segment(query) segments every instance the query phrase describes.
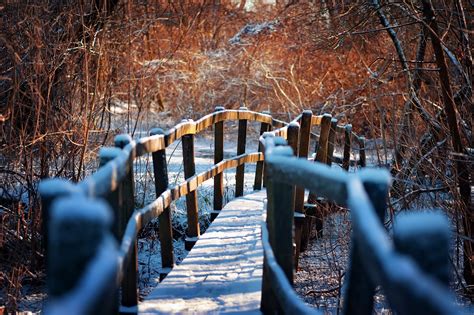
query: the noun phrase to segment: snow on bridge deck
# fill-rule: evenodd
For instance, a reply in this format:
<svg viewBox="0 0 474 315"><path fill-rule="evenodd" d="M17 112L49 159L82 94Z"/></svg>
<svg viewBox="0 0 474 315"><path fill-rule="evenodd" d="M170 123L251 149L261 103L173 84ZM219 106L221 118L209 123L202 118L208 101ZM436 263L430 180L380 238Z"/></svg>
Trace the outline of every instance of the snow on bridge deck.
<svg viewBox="0 0 474 315"><path fill-rule="evenodd" d="M261 294L263 259L263 251L261 241L261 223L263 219L263 201L266 196L266 191L262 190L233 200L227 204L208 229L199 239L182 263L174 268L168 275L145 299L139 306L139 313L223 313L230 312L259 313Z"/></svg>

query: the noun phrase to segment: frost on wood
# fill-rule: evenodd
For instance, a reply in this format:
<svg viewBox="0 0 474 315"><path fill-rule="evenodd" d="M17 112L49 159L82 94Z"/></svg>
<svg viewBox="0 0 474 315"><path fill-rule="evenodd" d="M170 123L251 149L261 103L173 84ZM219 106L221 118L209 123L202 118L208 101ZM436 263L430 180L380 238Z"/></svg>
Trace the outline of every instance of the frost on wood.
<svg viewBox="0 0 474 315"><path fill-rule="evenodd" d="M79 279L76 286L71 290L59 298L51 298L46 306L45 313L54 315L67 314L109 313L113 306L114 297L115 291L110 288L107 290L111 296L103 296L104 288L114 284L117 271L117 258L118 256L117 245L113 238L109 235L98 245L97 253L84 268L84 272ZM96 305L98 296L103 297L99 300L100 305Z"/></svg>
<svg viewBox="0 0 474 315"><path fill-rule="evenodd" d="M60 296L72 289L75 285L83 273L88 263L96 254L100 241L104 239L108 232L112 219L109 207L103 202L99 200L92 201L81 195L75 195L73 196L59 199L53 203L50 214L49 229L48 260L47 268L48 274L48 290L51 296Z"/></svg>

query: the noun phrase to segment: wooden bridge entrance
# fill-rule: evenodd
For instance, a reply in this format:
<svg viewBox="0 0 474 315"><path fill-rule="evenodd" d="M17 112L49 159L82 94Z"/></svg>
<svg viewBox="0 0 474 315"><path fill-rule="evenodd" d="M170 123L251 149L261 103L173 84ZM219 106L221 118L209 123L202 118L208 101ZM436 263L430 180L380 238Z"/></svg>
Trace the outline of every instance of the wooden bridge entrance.
<svg viewBox="0 0 474 315"><path fill-rule="evenodd" d="M306 110L289 124L277 120L267 113L256 113L246 109L228 110L218 107L215 112L195 121L186 120L167 132L157 129L151 131L150 136L134 141L127 135L116 136L114 148L104 148L100 150L101 168L78 185L57 179L41 182L40 191L44 206L45 238L47 242L49 303L45 312L55 314L77 314L130 312L158 313L255 312L297 314L321 312L306 305L298 298L291 285L300 250L306 247L310 230L315 221L317 230L322 228L322 218L318 213L318 198L350 208L353 231L349 265L346 272L343 313L348 314L372 314L375 287L382 286L392 308L401 314L451 314L460 312L453 304L447 288L449 276L449 229L445 217L439 214L411 214L403 217L390 238L383 225L390 180L389 172L382 170L365 170L355 175L347 172L351 164L356 168L366 166L365 139L352 132L351 125L339 126L337 121L328 114L317 116ZM159 217L159 232L164 279L146 299L139 304L137 284L137 234L146 224ZM136 159L149 153L152 157L156 192L156 200L140 209L135 209L135 197L133 164ZM170 203L186 195L187 220L186 247L192 249L180 266L174 266L174 257ZM214 130L214 165L204 172L196 175L194 157L194 135L210 127ZM197 189L203 182L214 179L213 222L205 234L201 235L199 227ZM167 169L166 148L178 139L182 140L185 181L175 186L169 186ZM224 160L224 123L228 120L238 120L238 135L236 156ZM246 153L247 121L260 122L260 144L257 152ZM235 199L224 206L223 171L230 168L236 168ZM244 163L256 163L254 193L244 196ZM338 169L329 167L337 160L334 156L338 135L342 135L342 167ZM315 159L308 159L311 140L314 144ZM356 150L358 159L351 160L351 150ZM269 203L264 207L265 197Z"/></svg>

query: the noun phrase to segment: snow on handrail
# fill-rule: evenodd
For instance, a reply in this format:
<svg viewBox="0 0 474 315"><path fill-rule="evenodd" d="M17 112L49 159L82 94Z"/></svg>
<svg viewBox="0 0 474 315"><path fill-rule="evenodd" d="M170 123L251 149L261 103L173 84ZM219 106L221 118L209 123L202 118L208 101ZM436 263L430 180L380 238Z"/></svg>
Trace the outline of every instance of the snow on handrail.
<svg viewBox="0 0 474 315"><path fill-rule="evenodd" d="M332 169L320 163L312 163L302 159L297 159L289 154L290 149L281 138L276 137L271 133L266 133L259 139L264 143L267 175L267 188L269 209L267 213L267 220L270 243L278 247L270 252L268 247L264 247L266 258L275 256L277 259L268 259L264 268L264 287L268 290L263 290L262 303L265 307L277 303L275 310L282 306L281 288L292 279L292 274L283 272L293 265L293 260L280 245L293 240L292 231L277 218L286 217L293 211L291 204L293 195L291 187L301 186L339 204L348 205L351 212L353 232L350 265L347 276L345 303L343 311L347 314L355 312L371 313L373 295L376 285L381 285L393 309L402 314L459 314L460 310L453 305L454 298L449 292L447 286L435 278L430 270L421 269L414 258L407 253L401 254L394 246L383 226L381 219L384 215L386 206L386 197L390 183L390 176L387 170L366 169L356 175ZM445 257L449 253L437 248L433 248L433 257ZM278 297L275 302L269 292L269 286ZM434 234L443 235L447 229L434 230ZM292 297L295 293L290 289L285 294ZM286 276L287 282L280 280ZM449 235L441 236L449 239ZM441 266L437 268L448 268Z"/></svg>

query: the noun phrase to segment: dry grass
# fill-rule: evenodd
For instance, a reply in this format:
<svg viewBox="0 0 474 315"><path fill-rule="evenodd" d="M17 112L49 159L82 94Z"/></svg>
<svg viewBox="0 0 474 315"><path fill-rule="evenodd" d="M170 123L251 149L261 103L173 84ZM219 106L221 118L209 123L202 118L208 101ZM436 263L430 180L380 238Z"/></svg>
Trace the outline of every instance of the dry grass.
<svg viewBox="0 0 474 315"><path fill-rule="evenodd" d="M0 302L13 311L22 285L27 280L40 279L43 260L41 246L41 209L36 191L38 181L44 177L61 176L77 181L94 169L97 146L110 143L111 136L117 132L137 133L143 121L150 121L156 112L167 112L177 120L186 117L196 118L212 110L218 104L232 109L244 105L253 110L268 110L288 118L308 107L316 113L330 112L342 122L351 122L356 132L370 138L383 138L385 148L404 147L403 160L408 161L394 172L398 183L392 211L408 207L431 188L447 187L450 199L459 200L451 158L446 160L449 141L419 145L430 129L426 121L413 113L409 137L401 137L405 132L405 102L409 99L407 76L400 64L391 40L368 1L326 1L328 8L311 1L295 1L293 5L277 8L257 2L255 12L242 11L230 1L173 1L158 0L122 1L21 1L0 4L0 127L1 148L0 186L3 192L0 201L0 279L2 284ZM448 134L442 110L443 104L431 48L428 44L418 95L422 105L443 128L444 139ZM413 7L404 2L384 7L391 20L405 26L396 29L408 60L415 60L420 24L412 24L421 16ZM462 70L469 74L468 52L459 36L461 30L451 4L436 0L443 42L461 63ZM459 117L466 117L463 141L472 147L472 118L470 97L460 97L458 104ZM274 27L253 35L243 35L237 45L228 41L246 25L274 21ZM441 205L446 193L440 192L423 199L423 206ZM463 86L462 77L450 63L453 89L458 92ZM444 204L455 217L461 216L454 203ZM125 112L119 115L116 109L120 104Z"/></svg>

